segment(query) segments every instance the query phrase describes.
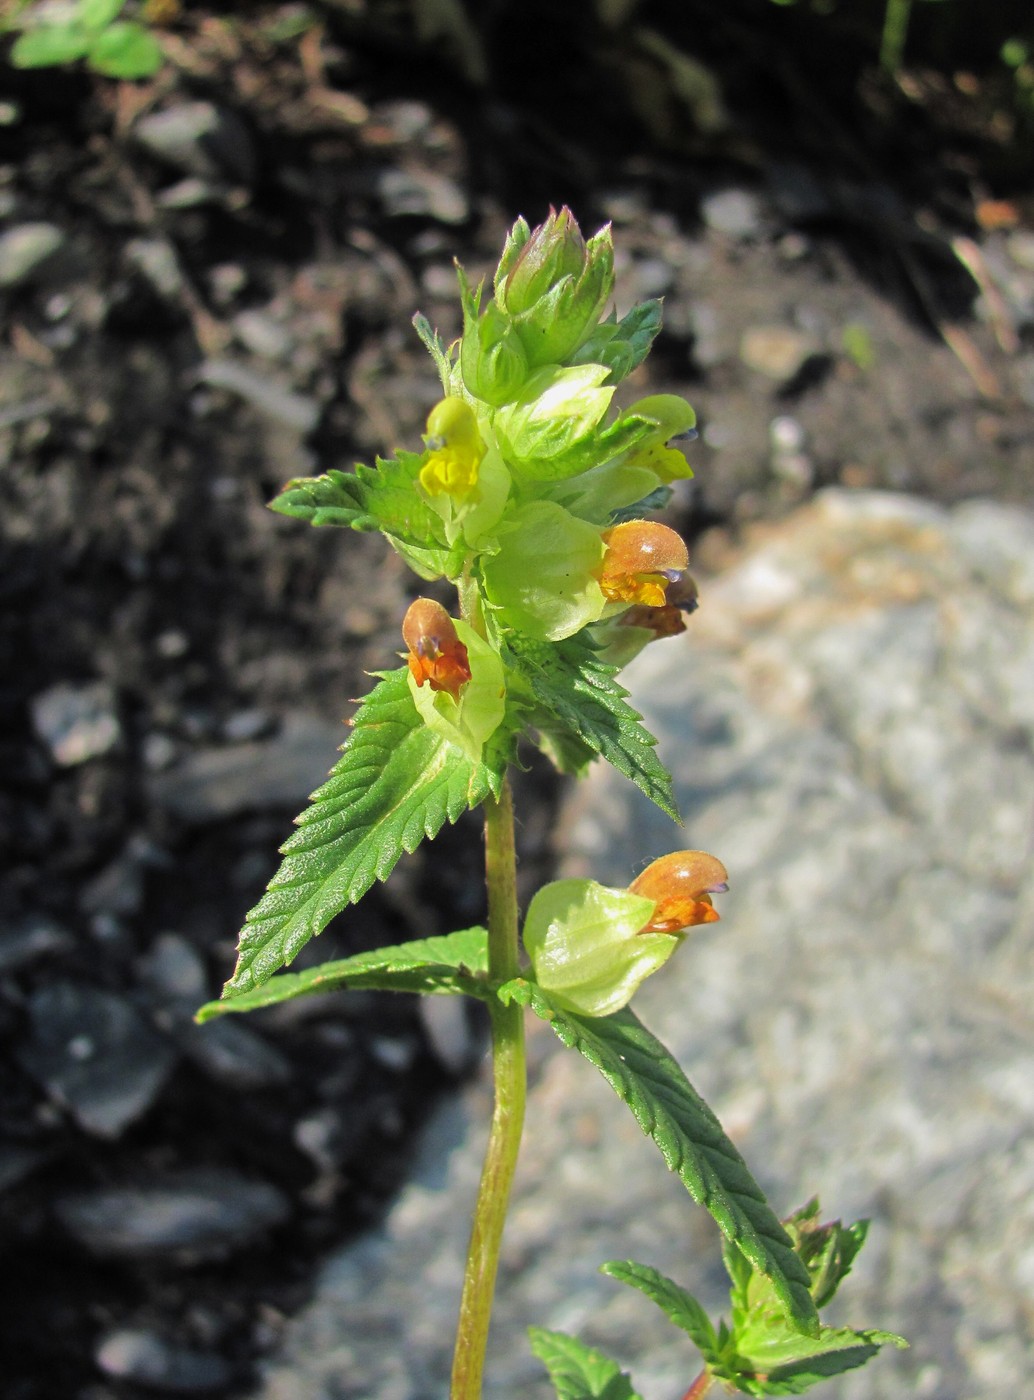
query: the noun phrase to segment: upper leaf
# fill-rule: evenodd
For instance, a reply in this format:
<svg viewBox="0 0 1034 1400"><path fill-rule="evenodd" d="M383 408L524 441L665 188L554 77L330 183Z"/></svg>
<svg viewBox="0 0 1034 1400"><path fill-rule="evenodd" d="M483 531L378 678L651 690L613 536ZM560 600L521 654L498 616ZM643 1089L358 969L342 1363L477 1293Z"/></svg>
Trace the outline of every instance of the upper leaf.
<svg viewBox="0 0 1034 1400"><path fill-rule="evenodd" d="M423 458L418 454L400 451L395 459L378 459L375 469L358 463L351 474L333 469L320 476L291 479L270 505L270 509L317 526L349 527L359 531L381 531L400 546L421 551L426 569L452 577L462 569L462 553L449 548L442 519L420 492L416 481Z"/></svg>
<svg viewBox="0 0 1034 1400"><path fill-rule="evenodd" d="M593 334L578 349L571 359L575 363L596 363L604 365L610 370L610 382L617 383L629 375L646 357L662 323L662 306L660 300L650 300L636 305L619 321L612 317L600 323Z"/></svg>
<svg viewBox="0 0 1034 1400"><path fill-rule="evenodd" d="M700 1351L708 1365L717 1362L719 1354L719 1341L714 1328L701 1305L685 1290L657 1270L634 1261L608 1261L600 1270L605 1274L640 1290L660 1308L673 1323L688 1334Z"/></svg>
<svg viewBox="0 0 1034 1400"><path fill-rule="evenodd" d="M429 994L458 993L484 998L492 994L483 979L488 967L486 929L477 926L446 935L375 949L294 973L278 974L253 991L203 1005L194 1017L200 1024L227 1012L248 1012L306 995L341 990L378 990Z"/></svg>
<svg viewBox="0 0 1034 1400"><path fill-rule="evenodd" d="M499 793L512 743L512 734L504 723L486 745L477 764L442 736L428 729L418 714L409 691L407 667L385 675L358 710L352 732L327 781L312 795L312 805L297 819L298 831L282 846L283 861L265 895L250 912L240 936L237 966L223 993L228 997L252 990L287 963L346 906L357 901L376 879L385 879L404 852L412 852L424 837L434 837L446 820L455 821L462 812Z"/></svg>
<svg viewBox="0 0 1034 1400"><path fill-rule="evenodd" d="M569 1335L532 1326L528 1331L534 1353L544 1364L548 1370L559 1400L640 1400L628 1375L622 1372L618 1364L600 1352L588 1347Z"/></svg>
<svg viewBox="0 0 1034 1400"><path fill-rule="evenodd" d="M584 1017L563 1009L536 985L520 978L502 986L499 996L521 1002L550 1024L562 1043L578 1050L604 1076L696 1200L706 1207L727 1237L767 1278L794 1328L811 1336L819 1329L807 1270L795 1253L791 1241L712 1111L694 1090L676 1061L627 1007L609 1017Z"/></svg>
<svg viewBox="0 0 1034 1400"><path fill-rule="evenodd" d="M655 753L656 740L641 723L641 716L625 701L628 693L615 679L616 669L601 660L584 637L570 637L556 644L531 641L514 634L506 638L509 663L528 684L536 702L576 736L636 784L640 790L676 822L680 820L670 776Z"/></svg>

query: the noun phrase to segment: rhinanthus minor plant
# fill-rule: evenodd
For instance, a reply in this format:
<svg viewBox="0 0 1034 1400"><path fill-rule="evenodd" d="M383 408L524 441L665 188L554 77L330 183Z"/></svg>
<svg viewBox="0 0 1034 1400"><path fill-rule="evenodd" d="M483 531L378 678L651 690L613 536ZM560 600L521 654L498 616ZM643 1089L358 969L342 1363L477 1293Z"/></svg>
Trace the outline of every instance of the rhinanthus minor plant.
<svg viewBox="0 0 1034 1400"><path fill-rule="evenodd" d="M676 953L690 928L719 918L712 897L726 889L726 870L715 856L695 850L663 854L622 889L574 878L549 883L532 898L520 930L516 896L514 822L508 773L520 737L537 744L562 771L578 775L602 756L677 821L671 780L616 674L646 643L681 633L697 601L685 545L676 532L647 518L669 496L669 482L692 475L675 440L692 429L694 410L679 396L658 394L617 409L614 389L646 356L662 320L658 301L640 303L620 319L606 312L615 280L609 227L586 240L566 207L533 230L520 218L509 233L489 297L459 270L463 337L447 347L420 315L414 322L442 378L443 398L430 413L422 451L288 483L272 508L311 523L379 531L422 579L456 585L456 616L431 598L417 598L401 622L406 664L383 673L360 707L340 757L282 850L283 862L241 933L237 966L220 999L200 1009L200 1021L330 989L375 989L473 997L487 1006L491 1024L495 1103L461 1300L450 1393L453 1400L480 1397L491 1303L509 1190L521 1138L525 1095L524 1014L534 1013L606 1078L695 1200L705 1205L721 1228L731 1288L731 1319L714 1324L688 1292L644 1263L604 1263L603 1272L646 1293L698 1347L704 1367L684 1397L701 1397L715 1383L751 1396L792 1395L867 1360L895 1335L822 1325L817 1311L833 1296L864 1241L866 1224L819 1223L816 1201L780 1222L710 1109L628 1005L637 987ZM310 939L447 821L480 805L485 816L487 925L383 948L292 974L281 971ZM563 1400L635 1400L632 1383L613 1361L564 1334L532 1328L532 1343Z"/></svg>

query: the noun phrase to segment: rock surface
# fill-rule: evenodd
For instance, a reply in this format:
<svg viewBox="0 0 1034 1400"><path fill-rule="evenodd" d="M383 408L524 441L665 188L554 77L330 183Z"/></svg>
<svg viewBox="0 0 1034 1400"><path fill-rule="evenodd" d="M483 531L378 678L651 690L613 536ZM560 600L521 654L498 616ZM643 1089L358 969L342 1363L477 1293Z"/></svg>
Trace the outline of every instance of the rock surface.
<svg viewBox="0 0 1034 1400"><path fill-rule="evenodd" d="M627 676L675 778L687 830L681 835L618 775L599 767L573 799L561 828L567 843L566 871L624 885L649 857L682 844L714 850L732 872L720 923L697 931L636 1000L640 1016L666 1042L721 1118L778 1210L787 1211L817 1191L829 1215L873 1218L870 1242L831 1319L901 1330L913 1344L823 1388L828 1400L992 1400L1024 1390L1034 1299L1031 1204L1034 1199L1034 1029L1030 1020L1034 697L1034 517L979 501L948 510L903 496L833 491L757 536L705 585L688 637L647 650ZM716 1312L723 1296L716 1231L673 1179L605 1084L536 1024L528 1128L502 1262L486 1396L544 1398L551 1393L522 1336L528 1322L571 1330L623 1361L646 1400L681 1395L697 1371L693 1350L644 1299L595 1273L606 1258L640 1258L679 1278ZM480 1165L487 1092L482 1085L436 1120L419 1168L382 1228L330 1262L311 1307L296 1319L256 1394L262 1400L357 1396L370 1400L432 1400L445 1394L468 1215Z"/></svg>

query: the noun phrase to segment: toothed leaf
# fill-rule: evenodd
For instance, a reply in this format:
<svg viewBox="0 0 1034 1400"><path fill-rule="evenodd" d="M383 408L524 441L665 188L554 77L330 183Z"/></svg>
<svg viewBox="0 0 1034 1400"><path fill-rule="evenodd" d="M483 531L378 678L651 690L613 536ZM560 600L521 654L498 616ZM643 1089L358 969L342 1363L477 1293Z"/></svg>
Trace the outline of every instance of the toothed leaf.
<svg viewBox="0 0 1034 1400"><path fill-rule="evenodd" d="M240 936L237 966L223 993L227 996L242 994L264 983L349 904L357 901L375 881L385 879L403 853L411 853L425 837L432 838L446 821L454 822L462 812L499 793L513 739L505 722L485 745L480 762L474 762L441 735L429 729L418 714L409 689L407 667L385 675L358 710L351 733L327 781L312 795L311 804L296 821L299 829L281 849L285 858L260 902L251 910Z"/></svg>
<svg viewBox="0 0 1034 1400"><path fill-rule="evenodd" d="M594 649L581 638L573 637L554 644L532 641L514 634L506 639L511 666L527 683L539 707L549 712L560 725L613 765L676 822L680 820L670 776L655 753L656 740L641 723L641 717L627 702L628 692L615 680L616 668L600 660Z"/></svg>
<svg viewBox="0 0 1034 1400"><path fill-rule="evenodd" d="M194 1018L201 1023L228 1012L248 1012L306 995L343 990L373 990L433 994L460 993L483 998L491 994L479 974L487 973L487 931L478 926L446 935L375 949L294 973L276 975L254 990L201 1006Z"/></svg>
<svg viewBox="0 0 1034 1400"><path fill-rule="evenodd" d="M795 1253L791 1241L712 1111L696 1092L673 1057L628 1008L606 1017L585 1017L563 1009L536 985L519 977L500 988L500 998L521 1002L547 1021L563 1044L578 1050L605 1077L697 1202L705 1206L726 1236L768 1279L792 1326L812 1336L819 1328L807 1270Z"/></svg>
<svg viewBox="0 0 1034 1400"><path fill-rule="evenodd" d="M599 1351L588 1347L569 1335L536 1327L528 1328L532 1349L548 1370L559 1400L641 1400L628 1375L622 1372L618 1364Z"/></svg>

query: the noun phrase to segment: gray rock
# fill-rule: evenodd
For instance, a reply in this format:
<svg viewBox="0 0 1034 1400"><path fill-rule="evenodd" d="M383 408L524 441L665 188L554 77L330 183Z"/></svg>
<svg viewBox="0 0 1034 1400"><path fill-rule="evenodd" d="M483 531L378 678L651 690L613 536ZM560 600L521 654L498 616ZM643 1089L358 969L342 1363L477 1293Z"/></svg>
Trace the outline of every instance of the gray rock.
<svg viewBox="0 0 1034 1400"><path fill-rule="evenodd" d="M872 1218L871 1235L832 1319L902 1331L913 1344L823 1387L828 1400L995 1400L1027 1389L1034 1299L1028 1219L1034 1192L1034 1077L1031 826L1034 768L1024 696L1034 693L1027 596L1034 517L979 501L949 511L903 496L828 492L784 522L763 528L719 577L701 580L701 606L686 637L649 647L625 675L673 773L687 828L679 830L612 769L599 766L577 791L558 826L567 849L564 872L622 885L656 854L685 845L714 851L731 870L720 923L697 929L637 997L638 1014L669 1046L720 1117L777 1209L788 1210L816 1191L829 1215ZM485 1394L493 1400L553 1395L523 1336L529 1322L573 1331L622 1360L646 1400L682 1395L695 1373L693 1348L643 1299L596 1274L605 1258L640 1258L683 1282L716 1314L724 1303L715 1229L659 1160L608 1087L537 1022L528 1027L533 1074L526 1135L504 1247ZM326 1400L343 1392L380 1400L446 1394L451 1336L488 1108L485 1085L445 1109L428 1133L421 1162L383 1227L328 1263L313 1303L293 1322L256 1395L265 1400Z"/></svg>
<svg viewBox="0 0 1034 1400"><path fill-rule="evenodd" d="M30 282L42 273L66 244L66 235L58 226L44 222L32 222L14 226L0 234L0 289L12 289Z"/></svg>
<svg viewBox="0 0 1034 1400"><path fill-rule="evenodd" d="M168 240L157 238L135 238L126 243L124 254L126 259L141 275L161 298L173 302L178 301L184 288L184 276L174 247Z"/></svg>
<svg viewBox="0 0 1034 1400"><path fill-rule="evenodd" d="M155 1102L177 1058L174 1047L150 1025L129 1001L96 987L60 982L39 989L28 1001L29 1039L18 1049L18 1059L24 1069L93 1136L115 1138Z"/></svg>
<svg viewBox="0 0 1034 1400"><path fill-rule="evenodd" d="M61 682L38 694L31 701L31 718L36 734L47 746L55 762L64 767L74 766L104 754L117 744L122 734L117 711L117 698L114 688L105 681L84 683Z"/></svg>
<svg viewBox="0 0 1034 1400"><path fill-rule="evenodd" d="M709 194L702 199L700 209L701 215L708 228L732 238L746 240L759 236L763 228L762 207L756 195L744 189L730 188Z"/></svg>
<svg viewBox="0 0 1034 1400"><path fill-rule="evenodd" d="M200 749L170 771L153 775L149 789L154 801L184 821L201 824L253 810L304 805L308 796L325 778L346 735L343 728L308 715L290 717L279 734L269 740L222 747Z"/></svg>
<svg viewBox="0 0 1034 1400"><path fill-rule="evenodd" d="M49 954L67 951L72 945L72 936L68 931L46 916L41 915L28 917L0 930L0 975L16 971Z"/></svg>
<svg viewBox="0 0 1034 1400"><path fill-rule="evenodd" d="M106 1334L95 1349L96 1364L104 1374L171 1394L201 1394L225 1387L233 1378L233 1368L226 1359L213 1353L197 1351L171 1344L152 1331L141 1329L123 1329Z"/></svg>
<svg viewBox="0 0 1034 1400"><path fill-rule="evenodd" d="M187 175L203 179L216 179L226 176L243 185L250 185L254 178L256 166L255 149L247 129L235 114L205 101L176 104L160 112L144 115L133 127L133 138L151 154Z"/></svg>
<svg viewBox="0 0 1034 1400"><path fill-rule="evenodd" d="M313 399L285 388L267 376L231 360L213 359L204 362L197 371L198 382L226 391L242 399L265 416L301 434L312 432L318 424L321 413L320 405Z"/></svg>
<svg viewBox="0 0 1034 1400"><path fill-rule="evenodd" d="M292 1079L292 1067L286 1056L255 1031L228 1017L201 1026L188 1022L178 1032L177 1038L184 1051L193 1062L213 1079L231 1089L244 1091L286 1084Z"/></svg>
<svg viewBox="0 0 1034 1400"><path fill-rule="evenodd" d="M254 1242L289 1216L289 1204L281 1191L267 1183L251 1180L229 1170L198 1169L157 1184L107 1188L64 1195L55 1204L56 1215L64 1228L92 1253L105 1258L141 1259L171 1253L195 1260L221 1258Z"/></svg>
<svg viewBox="0 0 1034 1400"><path fill-rule="evenodd" d="M770 379L785 385L795 379L809 359L819 353L821 347L809 333L793 328L773 325L752 327L744 333L740 345L740 358L750 368Z"/></svg>
<svg viewBox="0 0 1034 1400"><path fill-rule="evenodd" d="M425 216L446 224L453 225L465 222L470 216L470 207L466 193L456 182L443 175L423 169L409 171L394 166L381 172L377 179L377 190L387 213L393 216Z"/></svg>
<svg viewBox="0 0 1034 1400"><path fill-rule="evenodd" d="M237 314L232 321L233 331L239 342L252 353L274 361L286 361L290 356L293 346L293 340L289 331L272 316L259 310L246 310Z"/></svg>

